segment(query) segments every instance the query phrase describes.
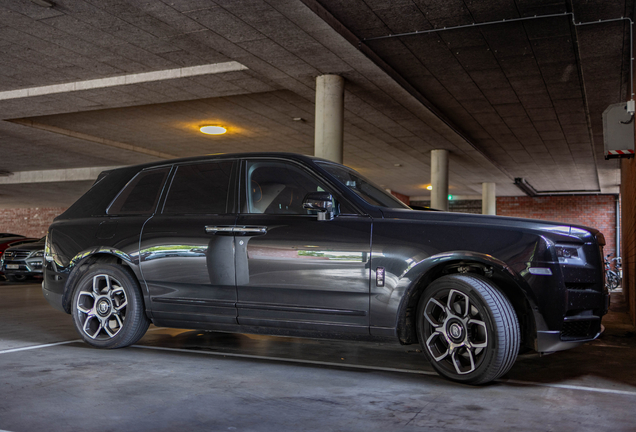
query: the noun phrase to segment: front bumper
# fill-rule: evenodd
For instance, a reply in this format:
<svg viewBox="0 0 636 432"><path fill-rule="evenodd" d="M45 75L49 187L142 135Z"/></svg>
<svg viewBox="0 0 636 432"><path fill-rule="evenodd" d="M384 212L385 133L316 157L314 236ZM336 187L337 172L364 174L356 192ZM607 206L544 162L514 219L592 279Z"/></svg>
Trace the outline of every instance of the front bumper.
<svg viewBox="0 0 636 432"><path fill-rule="evenodd" d="M43 262L42 257L35 257L26 260L14 261L4 261L0 269L4 274L9 276L14 275L41 276L43 271Z"/></svg>
<svg viewBox="0 0 636 432"><path fill-rule="evenodd" d="M602 316L606 314L609 308L610 298L609 293L582 293L569 291L568 296L569 300L568 303L577 314L569 314L563 319L562 326L560 331L553 331L547 330L537 331L535 350L541 353L549 353L557 351L566 350L597 339L602 333L604 329L601 323ZM582 306L587 307L591 305L596 305L598 309L591 309L585 310L577 308Z"/></svg>
<svg viewBox="0 0 636 432"><path fill-rule="evenodd" d="M538 331L537 333L536 346L535 351L546 354L573 348L596 339L603 333L604 328L601 325L601 329L593 337L585 339L569 340L562 341L561 332L557 331Z"/></svg>

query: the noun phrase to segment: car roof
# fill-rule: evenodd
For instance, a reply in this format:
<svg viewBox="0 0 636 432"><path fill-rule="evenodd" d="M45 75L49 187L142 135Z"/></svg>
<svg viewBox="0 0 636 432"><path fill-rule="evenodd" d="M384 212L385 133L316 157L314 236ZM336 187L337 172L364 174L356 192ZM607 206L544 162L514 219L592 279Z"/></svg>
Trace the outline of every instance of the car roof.
<svg viewBox="0 0 636 432"><path fill-rule="evenodd" d="M0 238L12 237L23 238L26 236L16 234L6 233L0 233Z"/></svg>
<svg viewBox="0 0 636 432"><path fill-rule="evenodd" d="M313 156L287 152L247 152L245 153L223 153L181 158L172 159L153 162L129 166L109 170L105 172L137 168L138 171L149 168L168 166L175 164L194 162L199 161L218 160L244 158L256 158L260 157L269 158L273 157L306 162L317 161L331 162L328 160Z"/></svg>

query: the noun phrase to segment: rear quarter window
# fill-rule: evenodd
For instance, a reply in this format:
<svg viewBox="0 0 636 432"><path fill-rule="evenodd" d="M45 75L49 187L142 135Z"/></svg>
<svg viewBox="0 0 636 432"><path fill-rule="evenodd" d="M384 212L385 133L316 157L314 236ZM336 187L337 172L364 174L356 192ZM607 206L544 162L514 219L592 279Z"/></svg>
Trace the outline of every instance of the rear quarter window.
<svg viewBox="0 0 636 432"><path fill-rule="evenodd" d="M184 165L178 167L169 190L163 210L163 214L223 214L228 211L229 191L232 170L235 163L234 161L214 162Z"/></svg>
<svg viewBox="0 0 636 432"><path fill-rule="evenodd" d="M110 206L107 213L110 215L133 214L148 214L153 213L157 205L163 185L170 169L169 167L143 171L138 174L125 186L117 197Z"/></svg>

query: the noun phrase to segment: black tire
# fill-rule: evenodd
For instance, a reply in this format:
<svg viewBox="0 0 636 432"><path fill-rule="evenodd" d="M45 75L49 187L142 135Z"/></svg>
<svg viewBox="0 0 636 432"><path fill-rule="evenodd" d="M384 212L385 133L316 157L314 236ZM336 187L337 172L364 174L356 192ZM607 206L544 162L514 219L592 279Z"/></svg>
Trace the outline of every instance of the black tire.
<svg viewBox="0 0 636 432"><path fill-rule="evenodd" d="M27 280L29 278L25 275L20 275L8 275L6 276L8 281L13 282L23 282Z"/></svg>
<svg viewBox="0 0 636 432"><path fill-rule="evenodd" d="M503 376L513 365L520 349L520 330L517 316L511 303L496 287L491 281L482 276L469 274L455 274L441 277L430 284L419 301L416 321L419 341L425 354L437 372L446 378L458 382L476 385L484 384Z"/></svg>
<svg viewBox="0 0 636 432"><path fill-rule="evenodd" d="M607 273L607 279L608 289L610 290L614 290L618 287L619 283L619 281L618 277L615 273L611 271Z"/></svg>
<svg viewBox="0 0 636 432"><path fill-rule="evenodd" d="M75 286L71 306L71 312L76 329L86 343L101 348L119 348L128 346L138 341L147 331L150 321L146 315L142 296L138 281L129 269L115 264L98 263L91 265Z"/></svg>

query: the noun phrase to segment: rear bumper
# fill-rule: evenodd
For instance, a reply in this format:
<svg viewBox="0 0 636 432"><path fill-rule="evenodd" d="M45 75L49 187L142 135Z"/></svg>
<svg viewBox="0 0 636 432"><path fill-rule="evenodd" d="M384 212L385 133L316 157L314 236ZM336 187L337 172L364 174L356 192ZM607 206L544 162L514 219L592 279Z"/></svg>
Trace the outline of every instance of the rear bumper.
<svg viewBox="0 0 636 432"><path fill-rule="evenodd" d="M45 284L43 281L42 287L43 294L45 298L54 308L59 310L63 312L66 312L63 307L62 302L63 294L59 293L49 290L45 288Z"/></svg>
<svg viewBox="0 0 636 432"><path fill-rule="evenodd" d="M64 308L64 294L66 278L56 273L51 271L47 268L44 272L44 278L42 284L42 289L45 299L55 308L66 313L68 312Z"/></svg>

